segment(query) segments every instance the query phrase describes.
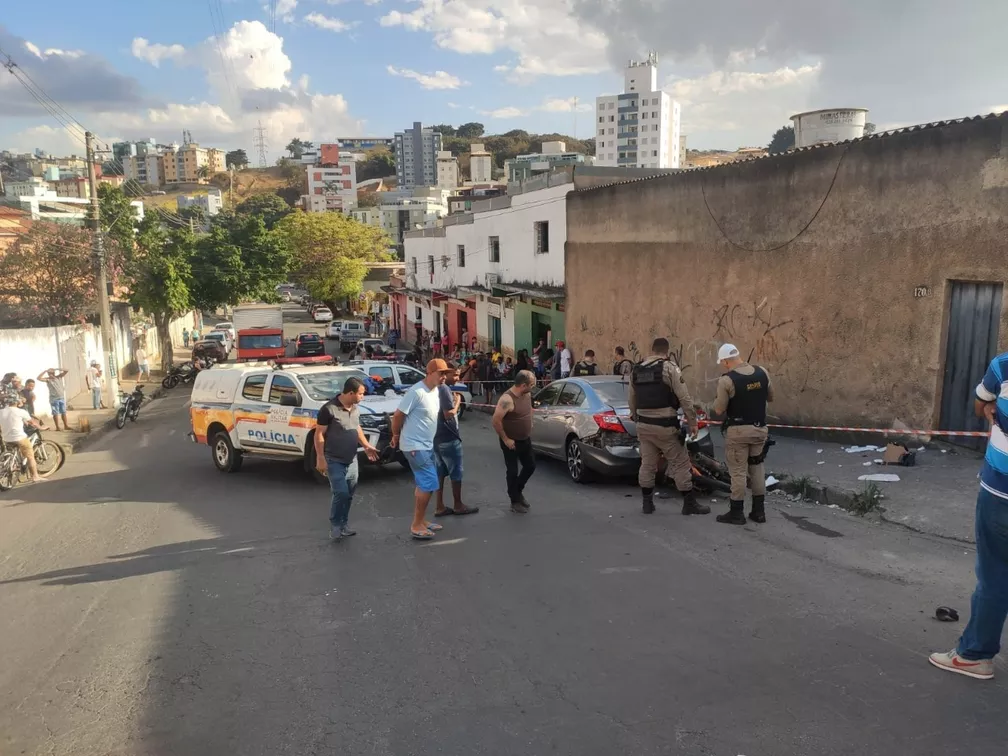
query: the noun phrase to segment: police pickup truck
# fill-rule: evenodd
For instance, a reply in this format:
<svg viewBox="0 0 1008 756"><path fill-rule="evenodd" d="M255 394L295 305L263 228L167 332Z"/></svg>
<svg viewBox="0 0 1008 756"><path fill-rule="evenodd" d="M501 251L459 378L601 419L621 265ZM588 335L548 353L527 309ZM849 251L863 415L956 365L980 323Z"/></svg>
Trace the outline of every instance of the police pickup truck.
<svg viewBox="0 0 1008 756"><path fill-rule="evenodd" d="M348 376L365 378L359 369L328 366L277 366L273 363L222 364L200 372L195 381L190 408L191 427L190 440L210 447L214 464L222 472L238 472L245 456L285 460L302 459L307 472L315 473L314 435L318 411L328 401L340 393ZM359 406L361 427L369 442L379 450L379 465L396 460L405 465L401 453L391 446L391 418L401 399L389 391L390 396L366 396ZM368 462L362 449L358 449L360 462Z"/></svg>

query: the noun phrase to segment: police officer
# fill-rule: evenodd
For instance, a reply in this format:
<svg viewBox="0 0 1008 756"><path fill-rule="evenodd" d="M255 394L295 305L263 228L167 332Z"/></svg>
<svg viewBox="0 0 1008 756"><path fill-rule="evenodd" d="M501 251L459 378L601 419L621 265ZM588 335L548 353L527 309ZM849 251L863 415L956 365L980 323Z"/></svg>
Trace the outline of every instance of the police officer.
<svg viewBox="0 0 1008 756"><path fill-rule="evenodd" d="M750 519L758 523L765 523L765 476L763 462L764 449L768 433L766 425L767 403L773 400L773 389L767 372L761 367L751 365L741 359L737 348L731 344L723 344L718 351L718 363L728 371L718 380L714 411L716 415L726 414L726 460L731 479L730 510L716 518L718 522L741 525L745 524L744 506L747 472L752 490L752 504Z"/></svg>
<svg viewBox="0 0 1008 756"><path fill-rule="evenodd" d="M632 361L626 358L625 351L622 346L616 346L614 351L615 359L613 367L613 375L622 376L624 379L631 374L633 366Z"/></svg>
<svg viewBox="0 0 1008 756"><path fill-rule="evenodd" d="M571 372L571 377L579 377L592 376L597 374L597 366L595 360L595 355L594 351L589 349L585 353L584 358L575 364Z"/></svg>
<svg viewBox="0 0 1008 756"><path fill-rule="evenodd" d="M648 515L655 511L653 496L659 453L664 456L677 488L683 495L682 515L709 514L710 508L697 502L692 486L691 464L681 436L677 410L682 407L691 435L697 432L697 419L692 400L678 366L669 359L669 342L663 338L656 338L652 345L652 354L642 362L634 366L630 376L629 405L632 419L636 422L641 458L639 482L642 492L643 512Z"/></svg>

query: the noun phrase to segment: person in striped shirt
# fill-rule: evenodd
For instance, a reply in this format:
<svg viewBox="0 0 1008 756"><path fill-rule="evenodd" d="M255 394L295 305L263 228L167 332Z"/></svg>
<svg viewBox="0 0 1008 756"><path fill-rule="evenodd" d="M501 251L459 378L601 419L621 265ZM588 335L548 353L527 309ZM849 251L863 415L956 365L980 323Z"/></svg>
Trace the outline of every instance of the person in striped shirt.
<svg viewBox="0 0 1008 756"><path fill-rule="evenodd" d="M1008 352L993 359L976 391L975 413L990 422L991 430L980 480L980 490L977 498L975 530L977 555L976 566L977 585L972 597L970 619L955 649L946 653L934 653L928 658L932 664L942 669L978 679L992 679L994 671L993 660L1000 650L1000 640L1008 612L1008 432Z"/></svg>

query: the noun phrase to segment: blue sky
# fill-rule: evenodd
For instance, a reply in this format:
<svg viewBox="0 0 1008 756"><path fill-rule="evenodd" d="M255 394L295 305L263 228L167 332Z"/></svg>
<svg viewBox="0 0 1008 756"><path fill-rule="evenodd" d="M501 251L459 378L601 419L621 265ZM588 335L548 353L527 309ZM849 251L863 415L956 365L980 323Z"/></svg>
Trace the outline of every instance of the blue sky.
<svg viewBox="0 0 1008 756"><path fill-rule="evenodd" d="M538 0L179 0L171 4L117 0L92 0L85 8L65 0L50 0L44 4L7 4L0 20L0 47L80 122L106 140L153 136L162 141L179 140L184 127L202 144L251 149L252 130L260 118L270 133L272 159L294 135L317 142L340 136L389 136L418 119L426 123L481 121L492 134L515 128L592 135L594 96L620 90L624 60L659 51L661 85L683 104L683 126L691 147L706 148L764 144L790 114L808 108L862 106L882 128L985 112L1008 101L1008 69L998 36L1008 5L998 0L978 0L949 23L946 10L913 0L853 0L809 18L797 0L707 0L702 6L682 0ZM0 148L73 151L76 140L5 71L0 71ZM935 55L935 39L942 39L943 55ZM276 5L275 32L271 31L271 5Z"/></svg>

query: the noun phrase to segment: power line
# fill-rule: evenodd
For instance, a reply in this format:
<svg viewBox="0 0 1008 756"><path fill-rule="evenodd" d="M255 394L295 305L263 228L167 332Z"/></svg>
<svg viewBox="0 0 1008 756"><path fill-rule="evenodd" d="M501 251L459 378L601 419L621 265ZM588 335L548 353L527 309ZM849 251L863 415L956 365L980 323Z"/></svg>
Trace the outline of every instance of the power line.
<svg viewBox="0 0 1008 756"><path fill-rule="evenodd" d="M259 120L258 125L254 130L254 148L258 151L259 163L259 167L263 168L267 167L267 163L266 150L268 145L267 140L267 131L262 125L261 120Z"/></svg>

